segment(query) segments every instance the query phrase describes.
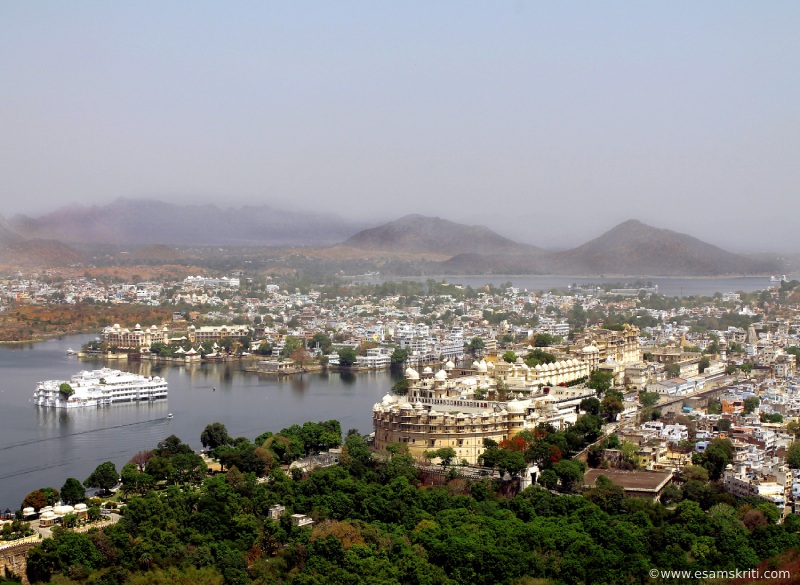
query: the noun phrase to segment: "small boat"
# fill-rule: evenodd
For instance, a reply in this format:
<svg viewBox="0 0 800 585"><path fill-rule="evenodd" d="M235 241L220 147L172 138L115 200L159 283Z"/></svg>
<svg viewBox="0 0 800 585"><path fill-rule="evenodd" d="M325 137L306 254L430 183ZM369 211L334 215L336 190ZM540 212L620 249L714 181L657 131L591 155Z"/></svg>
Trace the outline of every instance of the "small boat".
<svg viewBox="0 0 800 585"><path fill-rule="evenodd" d="M169 420L173 419L173 415L174 414L170 413L167 415L167 419Z"/></svg>
<svg viewBox="0 0 800 585"><path fill-rule="evenodd" d="M77 352L70 348L69 347L66 351L67 355L75 355Z"/></svg>

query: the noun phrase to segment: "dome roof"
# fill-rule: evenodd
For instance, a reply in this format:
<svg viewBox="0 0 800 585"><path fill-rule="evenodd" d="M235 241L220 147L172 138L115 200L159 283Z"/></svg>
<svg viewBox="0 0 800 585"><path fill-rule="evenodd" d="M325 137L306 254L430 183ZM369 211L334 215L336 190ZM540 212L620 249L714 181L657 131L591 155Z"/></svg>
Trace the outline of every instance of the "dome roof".
<svg viewBox="0 0 800 585"><path fill-rule="evenodd" d="M410 367L405 370L405 377L410 380L418 380L419 378L419 373L415 370Z"/></svg>
<svg viewBox="0 0 800 585"><path fill-rule="evenodd" d="M74 507L70 505L63 505L54 507L53 511L55 514L62 515L68 514L74 512Z"/></svg>
<svg viewBox="0 0 800 585"><path fill-rule="evenodd" d="M515 363L520 364L524 363L524 359L523 361L522 357L517 357L515 361Z"/></svg>
<svg viewBox="0 0 800 585"><path fill-rule="evenodd" d="M444 369L448 371L453 369L455 368L455 364L450 360L449 360L445 363L444 368Z"/></svg>
<svg viewBox="0 0 800 585"><path fill-rule="evenodd" d="M515 399L507 403L506 408L508 413L519 414L525 411L526 404L516 399Z"/></svg>
<svg viewBox="0 0 800 585"><path fill-rule="evenodd" d="M440 370L435 374L434 379L438 381L443 381L447 379L447 373L444 369Z"/></svg>
<svg viewBox="0 0 800 585"><path fill-rule="evenodd" d="M596 347L592 345L588 345L582 349L582 353L587 354L594 353L598 353L599 349Z"/></svg>
<svg viewBox="0 0 800 585"><path fill-rule="evenodd" d="M422 374L432 374L433 372L432 368L430 366L426 366L423 370Z"/></svg>
<svg viewBox="0 0 800 585"><path fill-rule="evenodd" d="M472 366L472 368L477 369L479 367L479 363L477 361L473 361Z"/></svg>
<svg viewBox="0 0 800 585"><path fill-rule="evenodd" d="M481 360L481 362L479 363L477 368L479 372L486 372L487 370L487 364L485 360Z"/></svg>

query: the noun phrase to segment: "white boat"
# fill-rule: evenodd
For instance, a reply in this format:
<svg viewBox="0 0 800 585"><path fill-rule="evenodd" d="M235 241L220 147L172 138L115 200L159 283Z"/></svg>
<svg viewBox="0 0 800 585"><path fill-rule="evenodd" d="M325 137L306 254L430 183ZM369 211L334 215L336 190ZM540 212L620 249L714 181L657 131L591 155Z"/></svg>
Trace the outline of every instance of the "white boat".
<svg viewBox="0 0 800 585"><path fill-rule="evenodd" d="M70 355L75 355L77 352L70 348L69 347L66 351L67 354Z"/></svg>
<svg viewBox="0 0 800 585"><path fill-rule="evenodd" d="M167 419L169 420L173 419L173 415L174 414L170 413L167 415Z"/></svg>
<svg viewBox="0 0 800 585"><path fill-rule="evenodd" d="M103 368L98 370L82 371L72 376L70 380L51 380L39 382L33 397L36 406L60 408L74 408L104 406L122 402L156 401L167 398L168 390L166 379L156 376L148 377L109 368Z"/></svg>

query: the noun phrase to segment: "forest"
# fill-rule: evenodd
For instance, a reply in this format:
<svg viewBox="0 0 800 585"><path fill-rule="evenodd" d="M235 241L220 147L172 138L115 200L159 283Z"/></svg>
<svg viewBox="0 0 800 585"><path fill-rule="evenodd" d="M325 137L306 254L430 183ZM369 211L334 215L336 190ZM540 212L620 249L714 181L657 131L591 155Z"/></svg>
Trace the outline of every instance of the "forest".
<svg viewBox="0 0 800 585"><path fill-rule="evenodd" d="M122 519L115 525L81 534L57 528L53 536L29 553L27 575L32 583L119 585L126 584L224 584L379 585L649 583L649 569L718 570L796 564L800 517L790 516L783 522L760 500L736 500L714 488L698 489L698 481L685 483L690 488L672 493L669 505L624 495L622 489L602 480L595 487L572 495L535 485L515 494L508 481L466 480L453 467L442 485L424 485L414 461L400 446L388 453L374 454L364 437L351 430L345 438L338 464L305 474L283 472L279 463L341 443L338 421L295 426L251 440L230 438L221 424L208 425L201 439L227 463L225 472L203 478L204 466L177 437L170 437L151 452L137 455L122 473L132 483L136 474L148 476L143 488L126 490ZM312 526L295 526L291 514L306 514L315 521ZM278 521L269 518L269 509L276 504L287 508Z"/></svg>

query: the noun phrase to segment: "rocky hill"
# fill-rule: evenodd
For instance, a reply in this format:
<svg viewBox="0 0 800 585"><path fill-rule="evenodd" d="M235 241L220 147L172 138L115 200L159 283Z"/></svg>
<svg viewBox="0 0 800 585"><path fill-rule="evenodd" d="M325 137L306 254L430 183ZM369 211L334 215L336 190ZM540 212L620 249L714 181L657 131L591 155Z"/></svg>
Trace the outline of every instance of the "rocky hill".
<svg viewBox="0 0 800 585"><path fill-rule="evenodd" d="M25 238L54 238L68 243L134 245L162 244L171 245L320 245L332 244L352 235L365 226L332 214L284 211L266 205L235 208L222 208L215 205L178 205L155 200L143 200L120 198L105 206L89 206L75 205L62 208L37 218L19 215L10 220L8 227Z"/></svg>
<svg viewBox="0 0 800 585"><path fill-rule="evenodd" d="M710 276L741 274L766 274L780 271L780 263L754 259L728 252L691 236L665 229L654 228L635 220L629 220L577 248L560 252L547 252L535 247L516 243L483 227L466 226L437 218L412 215L360 233L348 240L345 245L361 248L423 253L435 251L452 254L451 258L438 262L426 262L423 267L427 273L456 274L540 274L585 275Z"/></svg>
<svg viewBox="0 0 800 585"><path fill-rule="evenodd" d="M444 254L454 255L467 254L491 255L498 254L539 254L541 250L533 246L518 243L504 237L483 226L468 226L439 218L412 214L380 226L362 231L345 241L342 245L361 249Z"/></svg>
<svg viewBox="0 0 800 585"><path fill-rule="evenodd" d="M554 254L549 258L548 267L553 273L566 274L605 274L671 276L698 276L740 274L769 273L779 269L774 263L759 261L726 251L691 236L666 229L655 228L635 220L629 220L617 226L600 236L574 249Z"/></svg>
<svg viewBox="0 0 800 585"><path fill-rule="evenodd" d="M0 247L0 264L18 267L62 267L80 264L85 260L83 254L59 241L39 239L32 239L28 240L21 240L5 246Z"/></svg>

